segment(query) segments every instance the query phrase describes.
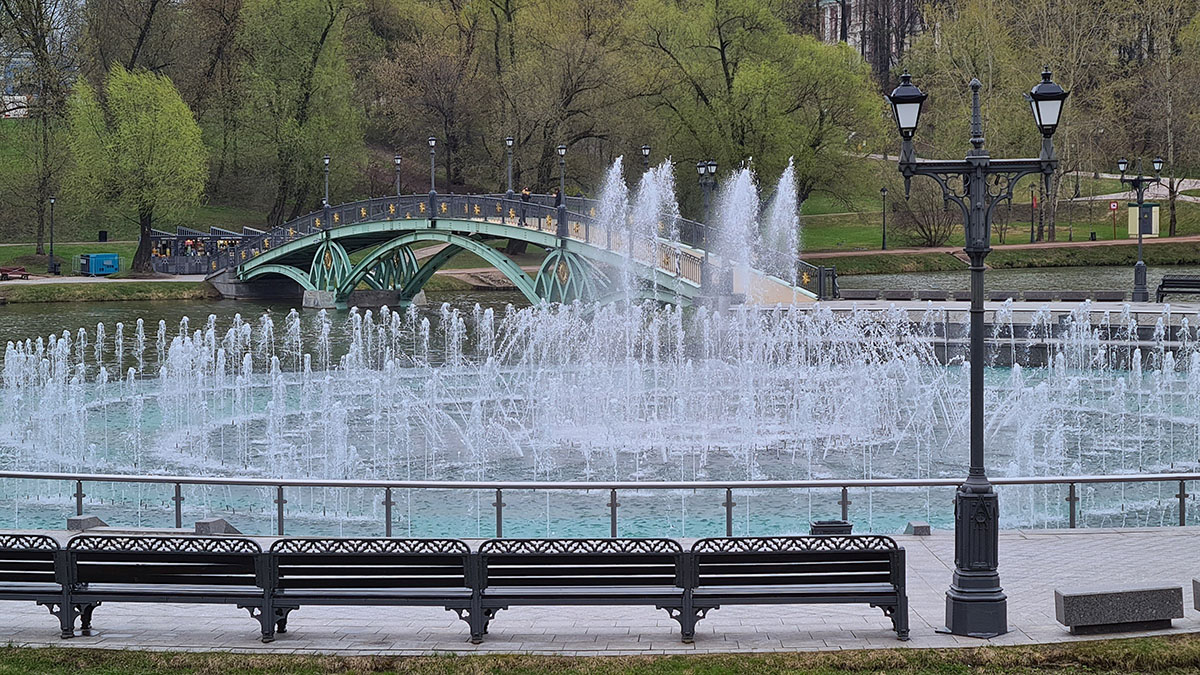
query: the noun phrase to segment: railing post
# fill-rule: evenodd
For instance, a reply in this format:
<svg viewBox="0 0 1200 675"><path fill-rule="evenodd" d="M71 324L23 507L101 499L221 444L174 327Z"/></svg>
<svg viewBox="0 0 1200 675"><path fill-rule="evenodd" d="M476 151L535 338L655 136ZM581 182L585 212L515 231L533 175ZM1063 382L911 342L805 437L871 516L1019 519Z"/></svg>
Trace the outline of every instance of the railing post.
<svg viewBox="0 0 1200 675"><path fill-rule="evenodd" d="M841 520L848 521L848 508L851 503L848 497L848 487L844 486L841 489L841 500L838 502L841 507Z"/></svg>
<svg viewBox="0 0 1200 675"><path fill-rule="evenodd" d="M174 495L172 499L174 503L175 529L179 529L182 528L182 505L183 497L181 493L181 485L177 482L174 486Z"/></svg>
<svg viewBox="0 0 1200 675"><path fill-rule="evenodd" d="M735 504L732 497L732 488L725 488L725 501L721 504L725 509L725 529L727 537L732 537L733 508Z"/></svg>
<svg viewBox="0 0 1200 675"><path fill-rule="evenodd" d="M1179 500L1179 526L1186 526L1186 500L1187 496L1185 480L1179 480L1179 490L1177 496Z"/></svg>
<svg viewBox="0 0 1200 675"><path fill-rule="evenodd" d="M83 481L77 479L76 484L76 491L74 495L76 502L76 516L83 516L83 499L86 495L83 491Z"/></svg>
<svg viewBox="0 0 1200 675"><path fill-rule="evenodd" d="M495 508L496 538L503 538L503 509L504 505L502 492L502 488L496 488L495 493L495 500L493 504Z"/></svg>
<svg viewBox="0 0 1200 675"><path fill-rule="evenodd" d="M610 509L610 537L615 538L617 537L617 516L619 504L617 500L617 489L610 489L610 500L608 505Z"/></svg>
<svg viewBox="0 0 1200 675"><path fill-rule="evenodd" d="M387 486L383 503L385 510L385 536L391 538L393 531L393 509L394 503L392 496L392 488Z"/></svg>
<svg viewBox="0 0 1200 675"><path fill-rule="evenodd" d="M284 497L284 487L281 485L276 487L276 498L274 501L277 506L277 536L284 536L285 531L284 518L284 506L287 502Z"/></svg>
<svg viewBox="0 0 1200 675"><path fill-rule="evenodd" d="M1073 529L1077 527L1077 503L1079 499L1077 495L1077 491L1076 484L1072 482L1073 483L1069 483L1069 493L1066 500L1069 505L1069 528Z"/></svg>

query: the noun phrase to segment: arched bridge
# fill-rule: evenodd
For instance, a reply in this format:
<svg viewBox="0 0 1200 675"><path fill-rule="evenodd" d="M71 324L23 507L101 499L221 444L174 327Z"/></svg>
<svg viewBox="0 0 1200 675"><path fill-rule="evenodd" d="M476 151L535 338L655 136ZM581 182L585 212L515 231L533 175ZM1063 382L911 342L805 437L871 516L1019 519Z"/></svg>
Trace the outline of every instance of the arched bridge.
<svg viewBox="0 0 1200 675"><path fill-rule="evenodd" d="M529 201L499 195L413 195L370 199L323 209L286 223L214 257L210 276L220 287L271 277L291 279L305 291L307 305L345 307L351 292L360 287L398 291L401 305L412 300L436 272L463 250L473 253L504 274L531 303L651 297L690 306L705 297L729 296L755 305L815 301L815 293L754 269L733 269L703 247L714 238L703 224L682 219L670 224L659 223L659 233L636 234L627 221L624 226L606 227L597 216L598 202L571 198L564 207L554 207L541 195ZM516 239L545 248L548 254L533 277L489 241ZM422 262L414 250L429 244L443 245ZM809 281L812 275L806 270L797 275Z"/></svg>

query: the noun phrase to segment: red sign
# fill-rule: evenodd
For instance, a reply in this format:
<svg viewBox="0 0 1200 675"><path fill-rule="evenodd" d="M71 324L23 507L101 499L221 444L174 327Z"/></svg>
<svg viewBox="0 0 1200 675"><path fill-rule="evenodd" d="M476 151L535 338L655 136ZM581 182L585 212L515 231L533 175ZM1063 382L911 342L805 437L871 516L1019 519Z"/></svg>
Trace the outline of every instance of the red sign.
<svg viewBox="0 0 1200 675"><path fill-rule="evenodd" d="M1109 207L1110 211L1114 211L1118 210L1118 202L1114 201L1111 201Z"/></svg>

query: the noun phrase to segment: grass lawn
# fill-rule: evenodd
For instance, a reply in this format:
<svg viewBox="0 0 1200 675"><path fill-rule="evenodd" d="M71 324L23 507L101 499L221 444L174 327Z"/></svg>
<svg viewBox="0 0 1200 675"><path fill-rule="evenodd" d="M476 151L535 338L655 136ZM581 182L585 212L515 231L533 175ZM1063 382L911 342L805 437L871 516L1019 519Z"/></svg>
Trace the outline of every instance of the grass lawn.
<svg viewBox="0 0 1200 675"><path fill-rule="evenodd" d="M132 261L137 245L133 243L112 242L88 244L61 244L56 242L54 249L55 257L61 262L63 275L72 275L77 268L77 259L79 255L87 253L116 253L120 256L121 270L127 269ZM0 266L24 266L30 272L36 274L45 274L49 256L35 254L35 245L31 243L0 245Z"/></svg>
<svg viewBox="0 0 1200 675"><path fill-rule="evenodd" d="M408 673L412 674L485 673L575 673L593 675L647 675L660 674L721 675L737 673L939 673L1105 673L1196 672L1200 667L1200 636L1188 635L1076 642L1045 645L965 648L961 649L887 649L835 652L645 656L594 656L582 657L515 655L396 657L308 656L291 655L117 651L76 648L0 648L0 675L22 673L119 674L226 673Z"/></svg>
<svg viewBox="0 0 1200 675"><path fill-rule="evenodd" d="M33 284L0 284L0 298L10 303L82 302L99 301L170 300L216 299L221 296L208 282L96 282L91 283Z"/></svg>

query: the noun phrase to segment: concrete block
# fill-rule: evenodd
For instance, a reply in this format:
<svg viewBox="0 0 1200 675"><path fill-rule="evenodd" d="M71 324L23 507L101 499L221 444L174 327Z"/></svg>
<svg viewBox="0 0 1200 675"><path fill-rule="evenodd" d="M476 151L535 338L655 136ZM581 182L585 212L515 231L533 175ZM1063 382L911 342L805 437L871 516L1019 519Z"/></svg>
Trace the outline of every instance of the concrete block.
<svg viewBox="0 0 1200 675"><path fill-rule="evenodd" d="M913 299L914 294L914 290L884 290L882 295L884 300L893 301L909 301Z"/></svg>
<svg viewBox="0 0 1200 675"><path fill-rule="evenodd" d="M304 290L302 305L304 308L323 309L332 309L336 308L335 299L335 293L332 291L316 291Z"/></svg>
<svg viewBox="0 0 1200 675"><path fill-rule="evenodd" d="M954 291L952 294L954 301L971 301L971 293L968 289L967 291Z"/></svg>
<svg viewBox="0 0 1200 675"><path fill-rule="evenodd" d="M993 302L1002 302L1011 299L1018 299L1021 297L1019 292L1011 291L992 291L986 293L986 300Z"/></svg>
<svg viewBox="0 0 1200 675"><path fill-rule="evenodd" d="M243 534L223 518L211 518L195 521L195 534L202 535L219 535L223 534L238 535Z"/></svg>
<svg viewBox="0 0 1200 675"><path fill-rule="evenodd" d="M927 522L919 521L910 521L906 524L905 534L919 536L931 536L931 527Z"/></svg>
<svg viewBox="0 0 1200 675"><path fill-rule="evenodd" d="M1126 291L1116 290L1098 290L1094 292L1094 299L1099 302L1124 302L1127 297Z"/></svg>
<svg viewBox="0 0 1200 675"><path fill-rule="evenodd" d="M1062 291L1059 295L1061 301L1066 302L1082 302L1092 298L1092 293L1087 291Z"/></svg>
<svg viewBox="0 0 1200 675"><path fill-rule="evenodd" d="M1023 293L1023 301L1032 302L1048 302L1053 300L1056 293L1052 291L1036 290L1028 290Z"/></svg>
<svg viewBox="0 0 1200 675"><path fill-rule="evenodd" d="M1122 588L1111 588L1055 590L1055 609L1058 622L1069 627L1071 633L1076 635L1146 630L1170 628L1172 619L1183 617L1183 594L1181 586L1164 585Z"/></svg>
<svg viewBox="0 0 1200 675"><path fill-rule="evenodd" d="M844 300L874 300L878 298L880 291L877 289L840 289L840 297Z"/></svg>
<svg viewBox="0 0 1200 675"><path fill-rule="evenodd" d="M107 524L97 516L84 514L67 518L67 531L84 531L90 529L101 527L107 527Z"/></svg>
<svg viewBox="0 0 1200 675"><path fill-rule="evenodd" d="M943 290L919 290L917 293L917 299L923 301L927 300L932 301L944 301L950 299L950 292Z"/></svg>

